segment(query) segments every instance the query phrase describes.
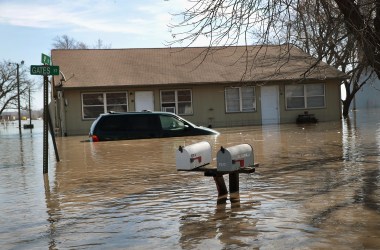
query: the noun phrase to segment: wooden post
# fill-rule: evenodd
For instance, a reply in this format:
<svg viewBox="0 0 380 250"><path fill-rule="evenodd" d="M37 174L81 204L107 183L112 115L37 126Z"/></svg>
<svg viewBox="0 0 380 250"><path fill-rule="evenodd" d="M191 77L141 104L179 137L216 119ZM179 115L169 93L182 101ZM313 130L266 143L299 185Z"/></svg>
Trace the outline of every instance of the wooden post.
<svg viewBox="0 0 380 250"><path fill-rule="evenodd" d="M258 162L249 167L242 168L236 171L218 171L216 167L211 167L202 166L194 169L188 170L183 170L186 171L204 172L204 176L212 176L215 182L217 189L218 193L218 197L217 204L225 204L227 199L228 193L224 179L222 175L229 174L229 191L230 195L231 207L237 208L240 207L239 183L239 173L250 174L255 172L255 168L259 166Z"/></svg>
<svg viewBox="0 0 380 250"><path fill-rule="evenodd" d="M58 151L56 143L54 129L52 123L49 109L47 110L48 116L49 128L53 143L53 145L54 149L57 162L61 161L60 160Z"/></svg>
<svg viewBox="0 0 380 250"><path fill-rule="evenodd" d="M230 193L234 193L239 192L239 173L235 172L234 173L230 173L229 176L229 188Z"/></svg>
<svg viewBox="0 0 380 250"><path fill-rule="evenodd" d="M239 174L238 172L234 172L229 174L229 185L230 199L231 203L240 203L239 188Z"/></svg>
<svg viewBox="0 0 380 250"><path fill-rule="evenodd" d="M222 204L226 203L228 191L224 180L223 175L217 175L213 176L218 192L218 197L217 204Z"/></svg>

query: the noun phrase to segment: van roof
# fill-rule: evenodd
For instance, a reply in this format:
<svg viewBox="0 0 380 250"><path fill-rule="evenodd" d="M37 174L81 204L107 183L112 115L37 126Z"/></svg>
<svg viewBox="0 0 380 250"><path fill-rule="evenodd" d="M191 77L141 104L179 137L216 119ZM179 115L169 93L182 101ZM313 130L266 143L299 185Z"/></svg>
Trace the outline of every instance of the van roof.
<svg viewBox="0 0 380 250"><path fill-rule="evenodd" d="M124 112L110 111L107 113L101 115L105 115L116 114L122 115L126 115L131 114L129 115L144 114L169 114L177 116L176 115L176 114L170 112L158 111L142 110L144 111L134 111Z"/></svg>

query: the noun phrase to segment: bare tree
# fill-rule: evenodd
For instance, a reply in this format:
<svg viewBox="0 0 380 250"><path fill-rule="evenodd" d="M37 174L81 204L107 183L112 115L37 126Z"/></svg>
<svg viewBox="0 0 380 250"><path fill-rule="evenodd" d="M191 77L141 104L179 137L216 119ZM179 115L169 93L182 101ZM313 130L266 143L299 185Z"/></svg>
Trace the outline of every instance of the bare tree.
<svg viewBox="0 0 380 250"><path fill-rule="evenodd" d="M366 69L366 64L360 60L358 42L352 33L347 30L344 20L344 16L330 5L322 4L319 2L300 2L298 6L296 18L290 23L292 30L292 36L291 41L308 53L319 60L322 60L346 73L351 77L343 82L346 92L346 98L342 100L343 108L343 117L348 117L350 105L357 92L367 83L369 78L361 79L362 71Z"/></svg>
<svg viewBox="0 0 380 250"><path fill-rule="evenodd" d="M111 44L105 45L101 39L99 39L95 42L97 43L92 47L95 49L109 49L111 48Z"/></svg>
<svg viewBox="0 0 380 250"><path fill-rule="evenodd" d="M17 74L16 67L8 61L3 61L0 65L0 114L6 109L17 109L18 89ZM20 92L19 92L21 99L25 99L28 94L29 87L33 86L32 85L32 81L28 78L29 75L27 71L24 67L19 67L19 81L20 87L19 85ZM26 109L26 104L24 107L20 107L20 109Z"/></svg>
<svg viewBox="0 0 380 250"><path fill-rule="evenodd" d="M92 49L90 48L97 49L107 49L111 48L111 45L105 45L101 39L98 39L95 45L93 46L92 47L83 42L78 41L73 38L72 38L67 35L61 35L63 36L58 36L53 39L54 43L52 44L54 49Z"/></svg>
<svg viewBox="0 0 380 250"><path fill-rule="evenodd" d="M89 49L88 45L83 42L77 42L75 48L76 49Z"/></svg>
<svg viewBox="0 0 380 250"><path fill-rule="evenodd" d="M345 107L344 114L348 116L348 108L355 94L365 82L355 82L360 76L360 72L370 67L380 79L380 0L315 0L311 1L303 0L270 0L266 1L256 0L194 0L192 6L182 13L176 15L178 22L171 25L173 40L169 45L179 43L186 46L193 44L197 39L208 39L210 47L215 46L230 46L239 44L254 45L272 44L295 43L299 45L309 53L349 74L353 80L345 82L347 98L343 102ZM305 9L311 3L313 11Z"/></svg>
<svg viewBox="0 0 380 250"><path fill-rule="evenodd" d="M344 17L344 21L347 29L354 37L357 41L358 47L361 53L360 58L363 64L371 67L380 79L380 0L335 0L339 10Z"/></svg>
<svg viewBox="0 0 380 250"><path fill-rule="evenodd" d="M53 48L58 49L77 49L78 43L75 39L71 38L67 35L61 35L63 36L58 36L54 38Z"/></svg>

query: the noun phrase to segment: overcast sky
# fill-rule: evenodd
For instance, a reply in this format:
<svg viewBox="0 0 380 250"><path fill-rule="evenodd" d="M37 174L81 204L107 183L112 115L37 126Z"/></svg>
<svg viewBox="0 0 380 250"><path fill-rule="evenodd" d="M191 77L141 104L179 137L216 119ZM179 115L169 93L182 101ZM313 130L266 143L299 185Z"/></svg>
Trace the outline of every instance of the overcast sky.
<svg viewBox="0 0 380 250"><path fill-rule="evenodd" d="M0 0L0 60L9 60L16 62L26 61L24 67L30 68L30 65L41 65L41 53L50 55L54 38L58 36L67 35L90 46L94 46L99 38L105 45L109 45L113 48L138 48L165 47L167 41L171 41L171 36L168 25L173 21L171 13L179 13L189 6L186 0L57 0ZM32 105L33 109L43 108L42 94L35 94ZM37 76L36 81L41 84L42 77ZM208 45L200 41L193 45Z"/></svg>

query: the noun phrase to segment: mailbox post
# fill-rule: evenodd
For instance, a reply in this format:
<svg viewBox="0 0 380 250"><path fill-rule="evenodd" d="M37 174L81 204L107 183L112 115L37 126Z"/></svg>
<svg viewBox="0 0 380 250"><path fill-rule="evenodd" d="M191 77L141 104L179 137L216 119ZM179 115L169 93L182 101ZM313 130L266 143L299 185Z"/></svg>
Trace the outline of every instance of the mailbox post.
<svg viewBox="0 0 380 250"><path fill-rule="evenodd" d="M229 190L231 199L239 200L239 170L241 169L250 168L254 166L253 148L248 144L242 144L234 146L226 148L221 147L217 154L217 170L220 171L228 172L229 176Z"/></svg>
<svg viewBox="0 0 380 250"><path fill-rule="evenodd" d="M217 154L217 167L208 166L211 162L211 145L207 142L200 142L184 147L180 146L176 154L176 167L178 171L193 171L204 172L204 176L212 176L216 185L218 193L218 198L217 203L222 204L226 203L228 192L223 175L228 174L229 176L229 190L231 203L236 203L240 201L239 192L239 173L249 174L255 172L255 168L259 166L259 164L254 162L253 148L248 144L242 144L227 148L221 147Z"/></svg>
<svg viewBox="0 0 380 250"><path fill-rule="evenodd" d="M222 174L217 175L213 176L213 178L215 182L217 188L218 194L217 204L225 204L227 199L228 191L225 183L224 178Z"/></svg>
<svg viewBox="0 0 380 250"><path fill-rule="evenodd" d="M230 193L238 193L239 191L239 173L237 172L233 172L235 173L230 173L229 176L229 187Z"/></svg>

